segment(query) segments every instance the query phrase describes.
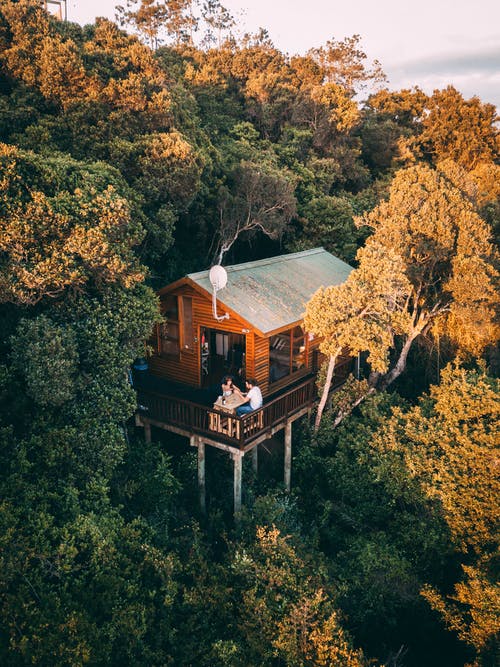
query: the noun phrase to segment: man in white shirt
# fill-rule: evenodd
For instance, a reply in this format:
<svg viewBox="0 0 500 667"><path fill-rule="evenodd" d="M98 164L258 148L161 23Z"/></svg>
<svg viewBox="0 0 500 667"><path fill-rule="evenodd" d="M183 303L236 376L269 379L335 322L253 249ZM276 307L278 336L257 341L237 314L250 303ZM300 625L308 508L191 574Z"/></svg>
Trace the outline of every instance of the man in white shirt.
<svg viewBox="0 0 500 667"><path fill-rule="evenodd" d="M236 409L236 414L239 416L249 413L262 407L263 401L261 390L257 385L255 379L251 378L246 380L246 386L247 390L246 394L241 393L235 386L235 391L244 399L244 403Z"/></svg>

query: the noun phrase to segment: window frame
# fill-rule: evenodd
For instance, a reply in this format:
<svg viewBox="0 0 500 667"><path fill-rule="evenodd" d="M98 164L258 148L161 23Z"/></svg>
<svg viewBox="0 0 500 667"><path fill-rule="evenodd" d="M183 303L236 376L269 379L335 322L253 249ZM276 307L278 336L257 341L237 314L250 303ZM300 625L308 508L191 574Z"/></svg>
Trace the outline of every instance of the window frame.
<svg viewBox="0 0 500 667"><path fill-rule="evenodd" d="M178 295L167 294L164 303L165 307L163 317L163 321L157 325L157 345L158 355L163 358L170 359L174 359L178 360L180 358L181 344L181 327L179 303L179 299ZM168 311L165 303L167 299L176 299L176 306L177 320L167 316ZM171 352L166 352L163 348L163 340L172 341L176 342L176 350ZM168 334L168 326L169 324L177 326L177 337Z"/></svg>
<svg viewBox="0 0 500 667"><path fill-rule="evenodd" d="M193 297L188 295L181 295L178 297L178 312L180 329L179 334L179 343L180 349L184 352L194 354L196 350L196 334L194 320ZM186 334L187 329L186 322L186 310L185 306L187 301L190 301L191 318L189 326L191 334L189 338Z"/></svg>
<svg viewBox="0 0 500 667"><path fill-rule="evenodd" d="M308 359L309 344L308 337L299 323L294 326L279 332L269 338L269 385L271 386L281 382L285 383L289 378L294 377L306 371L308 367L307 363ZM288 372L273 380L271 379L272 349L273 351L272 340L281 336L285 336L286 334L289 340L288 357ZM304 360L302 366L294 369L294 358L295 360L294 347L298 339L300 340L299 347L305 348L299 353L304 355ZM298 328L302 331L300 336L294 335L294 331Z"/></svg>

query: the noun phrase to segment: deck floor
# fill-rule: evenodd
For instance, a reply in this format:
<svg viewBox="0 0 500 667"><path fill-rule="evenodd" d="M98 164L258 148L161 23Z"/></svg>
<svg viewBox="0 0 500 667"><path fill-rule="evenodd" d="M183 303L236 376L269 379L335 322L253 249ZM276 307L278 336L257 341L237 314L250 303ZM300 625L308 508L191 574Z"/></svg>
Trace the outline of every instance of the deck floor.
<svg viewBox="0 0 500 667"><path fill-rule="evenodd" d="M175 397L193 402L203 406L212 407L217 398L220 394L220 384L216 384L203 388L195 388L163 378L158 377L151 374L147 371L134 371L133 376L133 387L137 390L144 390Z"/></svg>

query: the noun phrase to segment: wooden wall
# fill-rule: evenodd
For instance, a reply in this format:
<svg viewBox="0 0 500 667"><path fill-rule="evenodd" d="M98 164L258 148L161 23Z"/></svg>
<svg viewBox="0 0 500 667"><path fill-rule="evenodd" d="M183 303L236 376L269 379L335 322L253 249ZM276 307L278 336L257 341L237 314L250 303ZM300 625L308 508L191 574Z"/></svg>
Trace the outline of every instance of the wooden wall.
<svg viewBox="0 0 500 667"><path fill-rule="evenodd" d="M180 350L179 358L160 356L155 353L150 357L149 362L150 372L154 375L192 386L198 387L200 384L200 346L197 341L193 350ZM178 296L188 296L193 297L193 319L195 319L195 308L194 291L188 286L183 286L167 294ZM165 309L160 296L160 309L163 315Z"/></svg>
<svg viewBox="0 0 500 667"><path fill-rule="evenodd" d="M150 370L152 374L195 387L201 387L201 355L200 328L215 329L222 332L231 332L239 334L245 334L246 342L245 358L246 362L245 372L247 377L255 377L264 396L270 393L269 380L269 338L259 336L253 331L248 331L248 325L234 315L219 322L215 320L212 314L212 303L211 298L204 296L189 285L181 285L171 291L168 291L162 295L188 296L193 299L193 324L196 340L193 350L181 350L178 358L161 357L155 353L149 360ZM301 375L307 374L313 366L313 359L314 351L319 347L319 338L307 342L307 352L306 367L300 372L286 377L272 385L272 393L296 380ZM218 315L224 315L223 307L218 307Z"/></svg>
<svg viewBox="0 0 500 667"><path fill-rule="evenodd" d="M155 353L149 360L151 374L195 387L201 387L201 353L200 332L201 328L215 329L222 332L231 332L241 334L247 325L233 315L229 318L219 322L213 318L211 298L205 297L188 285L183 285L163 295L186 296L193 298L193 324L196 340L193 351L180 350L179 359L163 357ZM248 350L248 338L252 336L252 331L247 337L247 350L246 354L247 364L250 357ZM218 314L223 315L224 311L219 305Z"/></svg>
<svg viewBox="0 0 500 667"><path fill-rule="evenodd" d="M269 339L254 335L254 353L253 357L254 361L253 376L256 380L264 395L268 393L269 389Z"/></svg>

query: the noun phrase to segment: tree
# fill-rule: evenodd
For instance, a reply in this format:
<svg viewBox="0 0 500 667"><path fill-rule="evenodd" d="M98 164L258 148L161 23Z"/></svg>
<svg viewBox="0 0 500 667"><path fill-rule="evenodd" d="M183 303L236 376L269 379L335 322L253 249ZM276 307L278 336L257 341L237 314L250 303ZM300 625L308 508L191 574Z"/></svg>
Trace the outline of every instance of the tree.
<svg viewBox="0 0 500 667"><path fill-rule="evenodd" d="M163 32L172 37L175 45L193 41L193 33L197 26L197 20L193 14L193 0L127 0L126 7L120 5L116 6L116 16L120 25L128 25L134 27L138 33L146 38L151 48L156 50L162 40L161 37Z"/></svg>
<svg viewBox="0 0 500 667"><path fill-rule="evenodd" d="M494 105L482 103L477 96L465 101L461 94L452 86L440 91L436 90L429 99L421 119L421 130L416 141L418 150L435 164L446 159L451 159L468 171L472 170L481 163L497 161L499 156L500 138L497 126L498 116Z"/></svg>
<svg viewBox="0 0 500 667"><path fill-rule="evenodd" d="M0 659L4 664L49 663L57 665L116 660L122 663L167 664L170 623L161 621L168 596L176 590L172 575L176 559L154 546L151 529L143 519L124 520L110 498L110 481L127 452L126 422L136 409L136 396L126 377L133 359L144 351L144 342L158 316L157 300L151 289L140 284L145 274L133 251L143 236L142 227L131 220L128 202L117 192L125 184L110 166L79 163L65 156L43 157L5 145L0 146L0 221L1 227L0 298L2 363L0 367L0 481L2 536L1 614L9 619L0 632ZM154 623L164 636L162 648L148 638L148 626ZM167 465L160 471L165 489L172 483Z"/></svg>
<svg viewBox="0 0 500 667"><path fill-rule="evenodd" d="M59 192L51 193L51 168L56 172L62 161L55 159L49 167L32 154L22 152L11 146L0 145L0 172L2 176L0 191L0 222L2 231L0 245L3 256L0 265L0 303L34 304L44 298L55 298L65 292L89 289L93 286L117 282L129 287L143 280L144 274L131 249L142 239L143 229L131 221L127 202L117 194L111 186L99 193L91 188L77 188L71 193L61 188ZM26 177L35 181L31 186L19 182ZM38 189L37 177L42 188Z"/></svg>
<svg viewBox="0 0 500 667"><path fill-rule="evenodd" d="M313 133L314 146L321 154L328 154L334 146L340 143L358 124L360 117L359 111L356 103L342 85L327 83L301 91L294 103L292 121L299 126L310 128Z"/></svg>
<svg viewBox="0 0 500 667"><path fill-rule="evenodd" d="M373 233L356 257L359 265L342 285L319 289L306 306L305 329L323 338L319 348L329 357L327 376L316 419L317 429L326 401L337 357L347 349L353 356L366 351L372 372L368 382L357 386L358 394L339 410L337 424L369 394L386 388L404 371L410 349L419 336L447 336L460 349L479 355L487 345L496 341L498 334L495 311L498 306L496 286L498 275L494 265L496 254L490 240L490 230L478 214L466 193L470 182L463 172L459 190L451 164L443 164L440 171L421 166L399 171L393 180L389 198L358 221L373 228ZM394 359L389 359L390 350L395 350Z"/></svg>
<svg viewBox="0 0 500 667"><path fill-rule="evenodd" d="M367 57L360 47L360 35L354 35L341 41L331 40L327 41L326 45L309 51L309 55L319 64L323 72L324 80L329 83L333 83L343 87L353 96L361 91L369 84L381 84L386 78L379 62L375 60L369 69L365 64Z"/></svg>
<svg viewBox="0 0 500 667"><path fill-rule="evenodd" d="M398 160L412 162L423 159L434 165L447 159L451 159L469 172L480 165L498 162L500 142L497 125L498 117L494 105L482 103L477 96L467 100L451 85L443 90L435 90L431 96L427 96L418 88L396 92L383 90L370 97L366 105L368 119L394 123L399 130L399 141L396 142L399 149Z"/></svg>
<svg viewBox="0 0 500 667"><path fill-rule="evenodd" d="M307 556L298 540L290 535L284 535L273 525L249 527L246 534L229 542L227 556L219 563L201 558L199 545L195 544L190 560L186 565L186 580L192 582L184 595L187 630L186 635L187 648L179 645L178 664L184 664L183 660L202 665L256 665L271 666L278 662L295 667L303 666L344 665L348 667L359 667L367 663L361 651L354 648L350 636L343 626L344 620L335 603L335 593L321 562Z"/></svg>
<svg viewBox="0 0 500 667"><path fill-rule="evenodd" d="M52 28L48 17L41 4L30 0L22 0L18 3L5 3L1 10L8 31L5 45L0 54L0 61L6 70L29 86L37 87L44 97L62 108L66 108L76 101L86 97L93 97L97 92L98 86L96 81L87 76L81 55L72 39L65 39Z"/></svg>
<svg viewBox="0 0 500 667"><path fill-rule="evenodd" d="M413 154L409 152L408 145L419 132L424 110L428 97L418 87L410 90L406 89L396 92L385 89L370 96L363 107L359 133L362 141L362 151L365 162L376 172L393 168L399 168L408 160L413 159Z"/></svg>
<svg viewBox="0 0 500 667"><path fill-rule="evenodd" d="M203 46L208 47L216 46L220 49L224 40L223 35L229 36L231 30L235 25L235 20L229 11L221 4L220 0L206 0L203 2L201 15L206 26L206 30L203 39Z"/></svg>
<svg viewBox="0 0 500 667"><path fill-rule="evenodd" d="M455 584L453 593L431 585L424 586L422 593L434 609L442 615L447 626L463 640L475 648L480 664L493 664L495 660L495 647L500 631L500 590L497 561L499 552L498 523L500 484L495 468L498 452L497 435L500 415L500 383L487 375L483 369L469 370L454 364L443 370L440 385L432 387L429 396L423 397L418 406L406 411L397 409L373 440L373 448L382 457L399 458L411 479L419 485L434 515L444 517L453 546L460 556L462 577ZM398 476L383 464L378 470L381 481L395 480Z"/></svg>
<svg viewBox="0 0 500 667"><path fill-rule="evenodd" d="M300 205L301 240L295 244L296 250L305 245L309 248L321 246L347 262L354 260L356 251L357 231L353 221L353 207L347 198L320 195Z"/></svg>
<svg viewBox="0 0 500 667"><path fill-rule="evenodd" d="M215 256L218 263L242 234L260 232L274 239L279 238L295 211L294 185L290 175L285 172L243 160L234 170L230 176L230 186L221 189L219 202L220 220Z"/></svg>

